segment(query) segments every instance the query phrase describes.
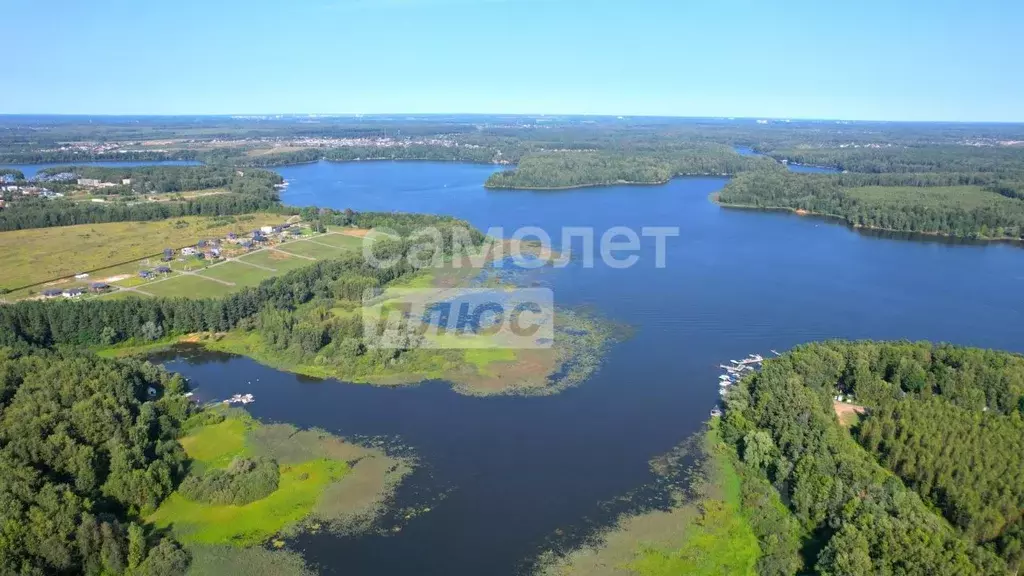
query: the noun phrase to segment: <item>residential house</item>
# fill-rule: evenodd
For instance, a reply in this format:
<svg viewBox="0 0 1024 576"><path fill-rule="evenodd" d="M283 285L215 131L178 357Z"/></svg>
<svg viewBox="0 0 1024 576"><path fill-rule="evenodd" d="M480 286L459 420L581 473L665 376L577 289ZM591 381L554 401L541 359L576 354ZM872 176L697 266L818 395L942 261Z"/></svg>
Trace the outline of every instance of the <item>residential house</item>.
<svg viewBox="0 0 1024 576"><path fill-rule="evenodd" d="M90 284L89 290L92 292L96 293L105 292L111 289L110 285L102 282L97 282Z"/></svg>
<svg viewBox="0 0 1024 576"><path fill-rule="evenodd" d="M128 186L131 185L132 181L130 178L125 178L123 179L122 180L122 185Z"/></svg>
<svg viewBox="0 0 1024 576"><path fill-rule="evenodd" d="M159 266L154 269L155 273L162 274L167 274L171 273L171 268L167 266Z"/></svg>
<svg viewBox="0 0 1024 576"><path fill-rule="evenodd" d="M76 183L81 186L97 187L101 184L100 180L96 179L88 178L79 178Z"/></svg>
<svg viewBox="0 0 1024 576"><path fill-rule="evenodd" d="M180 253L184 256L191 256L196 255L197 251L195 247L186 247L181 249Z"/></svg>
<svg viewBox="0 0 1024 576"><path fill-rule="evenodd" d="M270 234L274 232L276 232L275 231L274 227L270 226L263 226L259 231L263 234Z"/></svg>
<svg viewBox="0 0 1024 576"><path fill-rule="evenodd" d="M166 262L167 261L171 261L173 258L173 249L169 248L166 248L165 250L164 248L162 260Z"/></svg>
<svg viewBox="0 0 1024 576"><path fill-rule="evenodd" d="M153 275L153 273L149 270L143 270L138 273L138 274L140 278L145 279L150 279Z"/></svg>
<svg viewBox="0 0 1024 576"><path fill-rule="evenodd" d="M81 296L84 294L84 290L81 288L71 288L64 291L63 295L68 298L76 298Z"/></svg>
<svg viewBox="0 0 1024 576"><path fill-rule="evenodd" d="M42 292L42 295L47 298L53 298L61 296L63 293L63 291L59 289L47 289Z"/></svg>

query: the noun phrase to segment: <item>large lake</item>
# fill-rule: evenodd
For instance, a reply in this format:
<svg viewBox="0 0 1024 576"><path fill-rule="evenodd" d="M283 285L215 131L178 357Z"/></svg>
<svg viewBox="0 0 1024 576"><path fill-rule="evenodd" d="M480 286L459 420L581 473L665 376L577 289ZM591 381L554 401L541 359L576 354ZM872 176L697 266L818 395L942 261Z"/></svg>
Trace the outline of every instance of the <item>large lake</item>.
<svg viewBox="0 0 1024 576"><path fill-rule="evenodd" d="M278 169L290 184L282 199L288 204L452 214L482 228L533 225L549 230L557 242L562 226L593 226L599 234L614 226L679 226L680 236L668 240L666 268L654 267L652 240L644 240L641 262L630 269L584 268L579 263L541 275L562 306L587 306L636 330L630 339L613 347L600 371L583 385L552 397L473 398L457 395L441 382L394 389L307 380L262 367L245 358L201 354L168 359L168 366L190 377L203 398L222 398L235 392L252 392L258 400L248 408L258 418L324 428L340 434L395 437L419 456L422 466L397 493L399 505L431 506L432 511L401 525L400 531L349 538L318 535L301 537L293 544L325 572L352 574L512 575L552 543L559 530L571 534L609 521L618 509L608 503L652 481L647 463L699 429L717 400L716 365L728 359L826 338L926 339L1024 352L1024 250L1015 247L903 241L862 235L842 226L792 215L721 209L707 200L726 180L713 178L683 178L655 187L612 187L559 192L487 191L481 186L494 167L452 164L374 162L339 164L325 162Z"/></svg>

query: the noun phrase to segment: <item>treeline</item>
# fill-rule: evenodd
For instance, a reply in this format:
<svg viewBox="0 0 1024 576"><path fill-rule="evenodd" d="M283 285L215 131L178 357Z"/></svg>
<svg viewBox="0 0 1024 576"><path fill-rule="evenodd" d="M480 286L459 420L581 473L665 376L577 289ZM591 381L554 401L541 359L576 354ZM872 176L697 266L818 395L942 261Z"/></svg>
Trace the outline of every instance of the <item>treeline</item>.
<svg viewBox="0 0 1024 576"><path fill-rule="evenodd" d="M343 162L361 160L412 160L477 163L486 164L500 162L503 158L500 152L494 148L471 146L452 146L411 144L405 146L316 148L252 155L248 155L244 149L240 151L227 148L215 149L204 154L204 160L210 164L227 164L241 166L270 167L313 162L324 160Z"/></svg>
<svg viewBox="0 0 1024 576"><path fill-rule="evenodd" d="M823 574L922 574L939 575L1004 574L1015 557L1003 551L1016 545L976 541L966 533L958 533L895 475L885 469L838 424L831 398L839 391L850 393L869 406L868 423L890 402L923 401L945 389L957 388L959 396L987 399L993 412L1005 403L1007 412L997 417L1021 419L1008 406L1020 401L1020 360L1000 361L994 353L979 353L974 359L987 367L964 370L960 378L955 358L966 359L976 353L953 349L866 343L832 342L802 346L781 357L766 361L761 371L748 377L726 397L726 412L721 426L724 439L736 449L748 468L777 490L806 535L802 550L804 569ZM967 458L960 466L968 466L977 461L955 447L932 455L933 459ZM940 358L945 350L950 361L915 366L914 358L933 353ZM1017 449L1018 443L1005 441L985 448L993 455ZM972 512L984 516L985 507L1002 505L997 499L983 502ZM983 466L975 475L995 476L1004 468ZM935 448L908 443L905 449L923 451ZM925 366L933 370L934 383L918 369ZM947 445L963 441L951 433ZM937 419L931 429L942 427L943 422ZM755 507L751 514L767 513ZM988 457L976 460L993 463ZM1003 486L1015 481L1008 477ZM761 571L774 574L786 571Z"/></svg>
<svg viewBox="0 0 1024 576"><path fill-rule="evenodd" d="M0 568L0 573L34 575L89 575L172 576L184 573L190 557L170 538L146 529L142 518L168 496L186 472L187 457L176 439L189 409L182 379L150 364L134 361L113 361L76 353L0 347Z"/></svg>
<svg viewBox="0 0 1024 576"><path fill-rule="evenodd" d="M1024 202L1010 202L988 191L993 181L977 174L901 175L857 175L849 174L827 175L798 174L772 170L757 170L734 177L720 192L719 201L724 204L762 208L787 208L843 218L849 225L900 231L941 234L966 238L1007 237L1024 238ZM946 185L983 184L987 187L978 190L969 198L943 190ZM892 190L880 189L869 194L857 189L870 184L889 186Z"/></svg>
<svg viewBox="0 0 1024 576"><path fill-rule="evenodd" d="M515 169L493 174L484 185L489 188L563 188L630 183L645 184L659 184L679 175L729 175L772 162L768 160L741 156L725 146L707 146L694 148L659 151L565 151L537 153L526 155Z"/></svg>
<svg viewBox="0 0 1024 576"><path fill-rule="evenodd" d="M26 149L28 150L10 150L0 153L0 163L18 164L62 163L71 164L79 162L102 161L178 161L197 160L197 152L190 150L160 151L129 151L91 152L71 150L59 150L45 151Z"/></svg>
<svg viewBox="0 0 1024 576"><path fill-rule="evenodd" d="M334 298L340 286L354 279L368 279L380 287L414 270L404 256L416 248L414 241L398 239L378 239L373 244L374 255L381 261L396 259L400 263L390 267L376 267L366 262L362 254L345 254L340 259L319 261L308 266L266 280L254 288L248 288L220 299L152 298L107 299L103 298L61 302L25 301L0 307L0 345L23 343L45 347L61 345L110 345L128 340L145 341L195 332L222 332L235 328L264 309L290 310L317 298ZM434 226L441 231L444 242L438 249L450 254L454 235L471 227L458 221L421 215L389 214L391 221L408 226ZM472 239L482 240L482 233L468 233Z"/></svg>
<svg viewBox="0 0 1024 576"><path fill-rule="evenodd" d="M276 195L228 193L177 201L124 203L120 202L95 203L91 202L77 202L66 199L19 199L0 212L0 231L4 231L95 223L134 221L151 221L186 216L222 216L243 214L281 208Z"/></svg>
<svg viewBox="0 0 1024 576"><path fill-rule="evenodd" d="M1018 172L1024 169L1024 146L971 146L947 145L930 145L842 148L838 147L775 149L765 151L772 157L802 164L833 167L854 172L883 173L960 172L982 172L995 173Z"/></svg>
<svg viewBox="0 0 1024 576"><path fill-rule="evenodd" d="M260 194L274 194L274 186L283 182L283 178L275 172L257 169L239 170L235 168L222 166L151 166L118 168L87 166L64 166L40 170L41 174L50 175L65 172L73 173L78 177L122 185L122 181L129 178L132 182L124 187L136 194L181 192L223 188L237 193Z"/></svg>
<svg viewBox="0 0 1024 576"><path fill-rule="evenodd" d="M13 177L16 180L24 180L25 178L24 174L21 170L6 168L0 168L0 177L9 176Z"/></svg>

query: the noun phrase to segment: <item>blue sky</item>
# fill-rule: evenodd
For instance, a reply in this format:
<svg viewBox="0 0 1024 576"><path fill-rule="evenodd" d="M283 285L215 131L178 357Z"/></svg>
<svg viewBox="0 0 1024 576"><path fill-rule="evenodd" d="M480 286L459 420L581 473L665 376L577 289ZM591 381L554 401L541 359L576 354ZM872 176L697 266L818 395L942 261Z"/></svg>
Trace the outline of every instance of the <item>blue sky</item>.
<svg viewBox="0 0 1024 576"><path fill-rule="evenodd" d="M6 87L0 91L0 113L180 114L265 113L519 113L830 118L892 120L1024 121L1024 42L1020 42L1024 3L1017 1L879 0L774 2L734 0L322 0L177 0L173 2L139 2L135 0L3 0L0 16L4 40Z"/></svg>

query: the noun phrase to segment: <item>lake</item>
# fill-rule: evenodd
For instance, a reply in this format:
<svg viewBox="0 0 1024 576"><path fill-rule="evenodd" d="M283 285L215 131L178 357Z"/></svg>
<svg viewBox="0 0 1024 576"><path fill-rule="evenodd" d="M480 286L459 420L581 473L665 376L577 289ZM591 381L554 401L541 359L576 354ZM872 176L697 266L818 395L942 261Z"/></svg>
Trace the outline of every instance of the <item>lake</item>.
<svg viewBox="0 0 1024 576"><path fill-rule="evenodd" d="M582 385L555 396L476 398L457 395L441 382L391 389L307 379L265 368L245 358L199 353L164 358L169 368L191 377L201 399L223 398L238 392L253 392L257 401L247 407L258 418L320 427L345 436L391 437L418 454L422 466L397 492L399 506L431 507L431 511L405 523L384 522L400 531L344 538L323 534L302 536L292 543L326 573L364 574L513 575L544 549L612 520L619 508L607 504L653 480L647 463L700 429L718 398L717 365L730 359L826 338L926 339L1024 352L1024 250L1010 246L901 241L858 233L843 226L788 214L721 209L707 199L727 181L720 178L679 178L663 186L624 186L552 192L484 190L482 184L495 167L436 163L319 163L277 169L290 183L282 198L286 204L452 214L481 228L539 226L559 241L561 226L593 226L599 235L613 226L679 226L680 236L668 239L666 267L654 267L652 241L644 238L640 263L627 269L573 265L540 274L560 306L584 306L635 329L631 338L611 348L600 371Z"/></svg>
<svg viewBox="0 0 1024 576"><path fill-rule="evenodd" d="M0 168L6 168L17 169L24 173L26 179L33 179L39 171L49 168L64 166L76 166L117 167L117 168L161 165L164 166L190 166L201 165L201 162L195 161L185 161L169 160L167 161L93 161L50 163L28 164L14 164L0 165Z"/></svg>

